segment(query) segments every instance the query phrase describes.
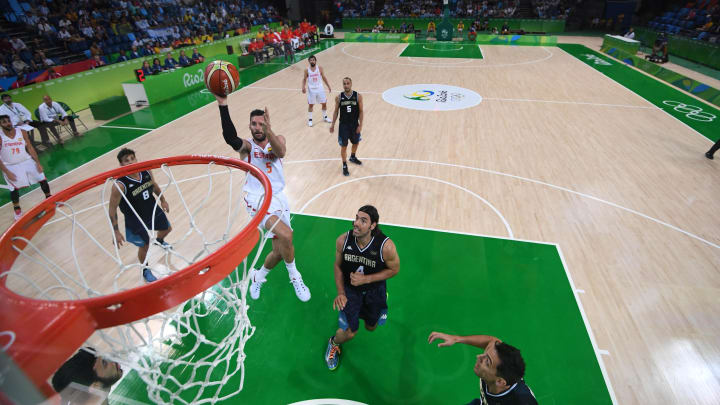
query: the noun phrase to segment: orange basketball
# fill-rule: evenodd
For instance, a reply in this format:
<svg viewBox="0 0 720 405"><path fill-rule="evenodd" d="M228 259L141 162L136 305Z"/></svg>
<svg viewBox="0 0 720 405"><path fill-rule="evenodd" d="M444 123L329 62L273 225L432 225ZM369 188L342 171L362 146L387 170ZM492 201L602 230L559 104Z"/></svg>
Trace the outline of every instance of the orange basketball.
<svg viewBox="0 0 720 405"><path fill-rule="evenodd" d="M226 96L233 92L240 84L239 74L235 66L229 62L218 60L209 63L205 70L205 84L209 91L220 96Z"/></svg>

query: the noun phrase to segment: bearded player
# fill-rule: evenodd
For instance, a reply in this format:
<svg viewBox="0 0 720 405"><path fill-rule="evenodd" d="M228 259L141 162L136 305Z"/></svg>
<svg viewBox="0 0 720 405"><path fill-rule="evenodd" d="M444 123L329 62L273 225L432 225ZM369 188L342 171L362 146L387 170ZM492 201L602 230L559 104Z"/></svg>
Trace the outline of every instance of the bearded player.
<svg viewBox="0 0 720 405"><path fill-rule="evenodd" d="M253 269L250 273L251 280L250 293L252 299L258 299L262 285L266 282L266 275L283 259L297 298L306 303L311 297L310 291L304 283L295 263L295 253L292 239L294 234L290 224L289 202L283 192L285 185L282 162L287 150L285 138L281 135L275 134L271 127L268 109L262 110L256 109L251 112L249 127L251 138L247 140L239 138L230 116L227 104L227 98L215 95L218 101L224 140L247 161L264 172L270 180L273 194L269 210L261 222L261 226L268 231L268 237L272 238L272 250L266 257L263 266L258 270ZM253 176L249 175L244 190L248 213L253 216L262 203L265 191L261 183Z"/></svg>
<svg viewBox="0 0 720 405"><path fill-rule="evenodd" d="M327 99L323 85L323 81L327 86L328 92L332 92L330 86L324 74L322 67L318 66L316 57L313 55L308 58L310 66L304 73L302 85L302 92L307 93L308 103L308 126L312 127L313 125L312 115L314 104L321 103L324 122L331 122L327 114Z"/></svg>

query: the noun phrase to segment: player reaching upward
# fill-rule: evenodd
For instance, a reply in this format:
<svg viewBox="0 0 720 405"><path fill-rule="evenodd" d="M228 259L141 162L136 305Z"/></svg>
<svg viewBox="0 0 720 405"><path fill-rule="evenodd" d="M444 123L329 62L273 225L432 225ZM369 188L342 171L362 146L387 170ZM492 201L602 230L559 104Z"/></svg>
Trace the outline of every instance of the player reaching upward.
<svg viewBox="0 0 720 405"><path fill-rule="evenodd" d="M39 183L46 197L50 197L50 189L36 152L28 138L26 131L14 127L9 115L0 115L0 125L2 129L0 136L0 169L4 176L6 184L11 187L11 198L14 208L14 220L20 219L22 212L19 203L19 190L32 184Z"/></svg>
<svg viewBox="0 0 720 405"><path fill-rule="evenodd" d="M282 159L286 153L286 144L284 136L275 134L271 128L269 111L256 109L251 112L249 128L252 137L247 141L237 137L237 132L229 114L226 97L215 96L218 101L224 140L244 159L264 172L270 180L272 188L271 206L260 224L267 230L273 229L267 236L272 237L272 251L266 256L263 267L258 270L253 269L250 273L251 280L250 293L252 299L259 299L260 290L270 270L276 266L280 260L284 260L292 284L299 299L304 302L308 301L311 297L310 291L304 283L300 273L296 268L293 241L293 232L290 224L289 203L283 192L285 181L283 172ZM254 176L249 176L244 188L248 212L252 216L260 205L264 196L264 189L259 181Z"/></svg>
<svg viewBox="0 0 720 405"><path fill-rule="evenodd" d="M328 91L331 92L331 88L324 74L322 67L318 66L316 57L313 55L308 58L310 66L304 73L302 85L302 92L307 93L308 101L308 126L313 127L312 113L314 104L320 103L322 106L322 111L324 122L331 122L327 114L327 99L323 85L323 81L327 85Z"/></svg>
<svg viewBox="0 0 720 405"><path fill-rule="evenodd" d="M394 243L380 231L378 224L379 215L375 207L367 204L358 210L352 230L342 234L336 239L336 255L334 267L334 277L338 294L333 303L333 309L339 310L338 328L334 336L330 338L325 355L325 360L329 369L333 370L338 367L341 350L340 344L353 339L359 328L359 318L364 319L367 331L374 331L378 325L383 325L387 318L387 303L386 280L398 274L400 262Z"/></svg>
<svg viewBox="0 0 720 405"><path fill-rule="evenodd" d="M341 148L342 168L344 176L349 176L349 171L347 165L347 149L348 139L352 145L350 162L360 165L363 163L356 156L358 145L361 139L362 124L364 119L363 100L361 95L352 89L352 80L348 77L343 78L343 87L344 91L336 97L335 106L330 132L332 133L339 113L340 115L340 124L338 134L338 141Z"/></svg>
<svg viewBox="0 0 720 405"><path fill-rule="evenodd" d="M150 171L143 171L125 176L116 180L116 187L112 187L108 210L115 237L116 243L120 246L126 241L131 243L138 247L138 260L143 266L142 276L146 282L152 282L157 280L146 263L146 258L150 243L150 232L157 231L156 242L164 248L169 246L164 239L172 229L164 212L169 212L169 206L161 192L160 187L156 184ZM122 148L118 154L117 158L121 166L126 166L137 162L135 153L132 149ZM119 230L117 212L118 206L124 215L125 221L125 239ZM160 195L160 210L153 194Z"/></svg>

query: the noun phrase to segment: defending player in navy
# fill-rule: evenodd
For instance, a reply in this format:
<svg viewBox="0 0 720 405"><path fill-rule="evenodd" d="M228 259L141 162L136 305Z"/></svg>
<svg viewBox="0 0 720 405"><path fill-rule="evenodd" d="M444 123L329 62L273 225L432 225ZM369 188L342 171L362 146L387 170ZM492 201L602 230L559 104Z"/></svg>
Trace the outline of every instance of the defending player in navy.
<svg viewBox="0 0 720 405"><path fill-rule="evenodd" d="M398 274L400 263L395 245L392 240L383 234L378 225L379 215L375 207L366 204L358 210L352 230L342 234L336 239L336 257L334 267L334 277L338 294L333 303L333 309L339 310L338 328L334 336L330 338L325 355L325 360L329 369L333 370L338 367L341 351L341 344L350 340L355 336L359 327L359 319L363 318L367 331L374 331L378 325L383 325L387 319L387 303L386 280Z"/></svg>
<svg viewBox="0 0 720 405"><path fill-rule="evenodd" d="M138 259L142 266L142 274L145 281L150 282L156 281L156 277L146 265L146 258L150 243L150 235L153 231L157 232L156 238L157 244L165 248L169 246L164 239L172 229L165 213L169 211L169 206L161 192L161 188L155 183L150 171L143 171L125 176L116 180L111 192L108 211L115 236L115 241L119 247L126 241L138 246ZM137 163L135 152L124 147L118 154L117 158L121 166ZM117 208L124 214L126 235L124 239L118 227ZM160 195L160 210L153 194Z"/></svg>
<svg viewBox="0 0 720 405"><path fill-rule="evenodd" d="M337 96L333 116L330 132L333 133L335 124L339 112L340 122L338 134L338 142L341 148L342 167L343 175L349 176L349 171L347 165L347 151L348 139L352 145L351 150L350 162L360 165L363 163L356 156L356 154L361 137L362 126L364 117L363 100L362 96L357 92L352 90L352 80L348 77L343 78L343 86L344 92Z"/></svg>

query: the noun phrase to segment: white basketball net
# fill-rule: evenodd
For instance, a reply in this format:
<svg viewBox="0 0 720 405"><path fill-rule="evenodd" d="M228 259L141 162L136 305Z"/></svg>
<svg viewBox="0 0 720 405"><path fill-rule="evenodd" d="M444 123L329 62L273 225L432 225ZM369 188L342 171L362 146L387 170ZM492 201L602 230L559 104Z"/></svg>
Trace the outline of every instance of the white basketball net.
<svg viewBox="0 0 720 405"><path fill-rule="evenodd" d="M121 364L127 377L133 369L147 386L148 397L153 403L196 404L214 403L230 398L243 389L245 344L255 331L247 315L246 295L249 281L248 270L254 268L268 237L261 229L261 240L249 264L247 258L221 283L174 308L128 324L97 331L87 342L98 355ZM118 186L114 179L107 179L100 193L100 203L94 203L92 190L57 205L56 214L32 240L23 239L28 245L21 253L11 270L0 275L6 277L9 289L28 297L46 300L77 300L127 290L141 285L143 264L139 264L133 244L118 249L110 220L107 211L111 188ZM154 177L171 208L168 218L174 229L166 239L170 246L162 248L155 239L155 230L146 228L151 242L146 265L159 279L197 262L224 245L249 222L241 189L249 173L212 163L206 165L162 166L159 170L165 178ZM158 196L153 216L160 210ZM185 179L177 181L179 173Z"/></svg>

